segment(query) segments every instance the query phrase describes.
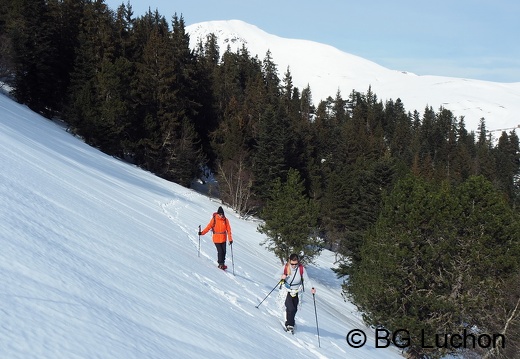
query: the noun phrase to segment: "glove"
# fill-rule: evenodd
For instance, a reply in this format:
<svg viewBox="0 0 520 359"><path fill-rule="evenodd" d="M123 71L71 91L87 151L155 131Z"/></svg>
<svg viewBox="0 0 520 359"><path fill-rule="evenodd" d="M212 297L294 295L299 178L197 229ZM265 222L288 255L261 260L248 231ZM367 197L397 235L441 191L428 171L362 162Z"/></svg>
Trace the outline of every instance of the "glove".
<svg viewBox="0 0 520 359"><path fill-rule="evenodd" d="M230 245L234 244L233 243L232 239L230 242L229 240Z"/></svg>
<svg viewBox="0 0 520 359"><path fill-rule="evenodd" d="M199 237L201 235L203 235L201 231L199 231L198 233Z"/></svg>

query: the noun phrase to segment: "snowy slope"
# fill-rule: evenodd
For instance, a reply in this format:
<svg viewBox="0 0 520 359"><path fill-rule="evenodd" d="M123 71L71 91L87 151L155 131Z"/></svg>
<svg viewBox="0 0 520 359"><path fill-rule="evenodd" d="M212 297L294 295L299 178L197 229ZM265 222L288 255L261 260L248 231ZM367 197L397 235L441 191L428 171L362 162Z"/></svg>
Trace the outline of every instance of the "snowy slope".
<svg viewBox="0 0 520 359"><path fill-rule="evenodd" d="M319 347L313 302L310 294L305 295L303 307L297 316L298 331L294 337L281 330L276 290L259 308L254 308L276 284L275 274L279 268L278 260L258 244L265 238L256 231L257 222L240 219L225 207L234 232L234 276L229 252L227 273L216 268L216 252L209 235L201 237L201 257L197 256L198 241L197 227L207 223L219 204L198 193L163 180L93 149L69 134L61 127L0 95L0 298L0 358L47 358L51 359L68 358L267 358L286 357L311 358L399 358L399 350L375 348L373 333L363 325L352 304L344 302L340 294L340 281L332 274L333 255L326 251L315 265L307 270L317 289L316 299L321 347ZM367 331L369 337L364 348L350 349L345 339L348 332L357 328Z"/></svg>
<svg viewBox="0 0 520 359"><path fill-rule="evenodd" d="M452 111L456 117L464 116L468 130L477 130L480 119L485 117L488 130L518 127L520 123L520 83L499 83L468 79L434 76L420 76L404 71L397 71L388 69L368 60L346 53L327 45L306 40L282 38L265 32L253 25L237 20L204 22L187 26L186 30L190 35L190 46L194 49L199 40L205 40L208 33L215 33L218 37L221 55L229 46L235 51L245 45L253 56L257 55L260 60L264 60L267 50L271 51L273 60L278 66L281 80L289 65L295 86L301 90L310 84L315 104L331 95L332 99L340 89L343 99L347 98L353 89L360 92L366 93L369 87L383 101L401 99L407 111L412 112L416 110L422 115L426 106L432 106L436 112L441 106Z"/></svg>

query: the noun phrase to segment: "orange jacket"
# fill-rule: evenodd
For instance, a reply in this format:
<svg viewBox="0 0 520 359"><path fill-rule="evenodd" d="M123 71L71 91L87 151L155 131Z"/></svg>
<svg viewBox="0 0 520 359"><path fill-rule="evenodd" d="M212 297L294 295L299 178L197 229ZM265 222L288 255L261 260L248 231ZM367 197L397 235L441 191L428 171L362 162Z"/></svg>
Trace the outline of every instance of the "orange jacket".
<svg viewBox="0 0 520 359"><path fill-rule="evenodd" d="M202 235L204 235L211 229L213 232L213 236L212 238L214 243L225 243L227 239L231 243L233 242L230 224L227 218L214 213L212 218L206 227L201 232Z"/></svg>

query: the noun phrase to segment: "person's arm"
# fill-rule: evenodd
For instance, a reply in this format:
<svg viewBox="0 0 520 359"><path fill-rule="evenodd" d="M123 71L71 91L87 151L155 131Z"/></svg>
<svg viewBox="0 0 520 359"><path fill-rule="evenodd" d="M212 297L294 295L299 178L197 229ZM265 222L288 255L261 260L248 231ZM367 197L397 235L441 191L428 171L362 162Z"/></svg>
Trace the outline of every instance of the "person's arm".
<svg viewBox="0 0 520 359"><path fill-rule="evenodd" d="M212 218L206 227L202 230L200 234L203 235L204 235L213 227L214 223L214 219Z"/></svg>
<svg viewBox="0 0 520 359"><path fill-rule="evenodd" d="M288 275L289 271L288 270L289 264L288 262L284 264L285 265L281 268L280 275L281 273L280 277L282 281L285 281Z"/></svg>
<svg viewBox="0 0 520 359"><path fill-rule="evenodd" d="M281 267L275 274L274 278L278 279L276 280L283 281L285 278L284 271L284 267Z"/></svg>
<svg viewBox="0 0 520 359"><path fill-rule="evenodd" d="M232 233L231 231L231 227L228 219L226 217L226 227L228 238L229 243L233 243Z"/></svg>
<svg viewBox="0 0 520 359"><path fill-rule="evenodd" d="M309 278L308 273L307 275L307 270L308 269L304 268L303 276L304 286L306 286L308 289L310 286L311 290L311 293L314 294L315 294L316 290Z"/></svg>

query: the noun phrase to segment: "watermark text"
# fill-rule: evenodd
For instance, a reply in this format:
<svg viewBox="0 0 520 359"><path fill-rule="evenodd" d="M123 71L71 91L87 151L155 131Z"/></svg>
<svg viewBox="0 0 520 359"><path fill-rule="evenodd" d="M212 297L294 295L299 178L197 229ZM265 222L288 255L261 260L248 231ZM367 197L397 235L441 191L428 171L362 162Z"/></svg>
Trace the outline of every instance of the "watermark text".
<svg viewBox="0 0 520 359"><path fill-rule="evenodd" d="M502 334L491 334L483 333L477 334L464 330L460 333L448 333L429 335L422 329L419 336L412 339L410 332L406 329L399 329L392 332L383 328L377 328L375 331L375 339L374 348L387 348L392 344L403 349L413 345L426 349L442 348L463 349L472 349L481 348L485 349L494 348L505 348L506 344L506 337ZM349 346L353 348L362 348L367 342L367 336L362 329L353 329L347 334L346 339Z"/></svg>

